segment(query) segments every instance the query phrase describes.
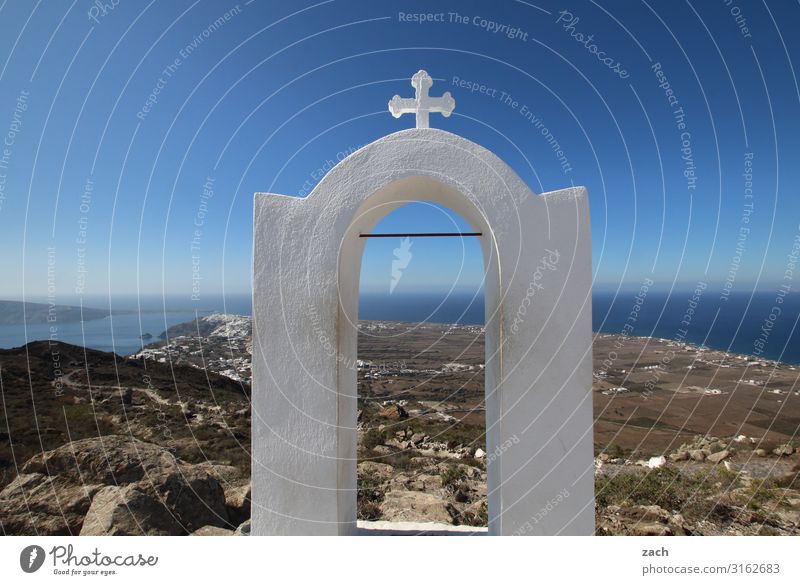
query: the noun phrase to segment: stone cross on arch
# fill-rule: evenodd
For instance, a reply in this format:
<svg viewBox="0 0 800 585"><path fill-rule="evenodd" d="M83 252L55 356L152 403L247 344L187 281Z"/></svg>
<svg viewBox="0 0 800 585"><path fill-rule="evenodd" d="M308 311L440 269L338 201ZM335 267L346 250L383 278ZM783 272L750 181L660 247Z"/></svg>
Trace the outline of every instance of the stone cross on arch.
<svg viewBox="0 0 800 585"><path fill-rule="evenodd" d="M402 98L397 94L390 100L388 107L393 117L397 118L406 113L416 113L416 128L429 128L429 112L436 112L448 118L455 107L455 101L449 92L445 92L441 97L430 97L428 93L433 83L432 79L425 70L420 70L411 78L411 85L416 89L414 98Z"/></svg>

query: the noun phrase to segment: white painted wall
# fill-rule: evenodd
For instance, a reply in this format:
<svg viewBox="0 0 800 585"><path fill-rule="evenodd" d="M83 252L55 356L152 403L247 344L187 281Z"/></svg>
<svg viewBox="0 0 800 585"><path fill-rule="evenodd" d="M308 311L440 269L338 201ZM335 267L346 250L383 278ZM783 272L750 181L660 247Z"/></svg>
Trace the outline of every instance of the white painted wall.
<svg viewBox="0 0 800 585"><path fill-rule="evenodd" d="M254 216L254 320L252 460L253 534L354 534L356 529L356 330L360 265L365 240L359 237L400 204L415 200L430 200L448 206L484 234L481 239L486 269L486 342L487 434L490 534L593 534L594 524L591 368L591 248L587 194L581 187L536 196L507 165L489 151L461 137L437 129L413 129L392 134L364 147L334 167L306 199L272 194L256 194Z"/></svg>

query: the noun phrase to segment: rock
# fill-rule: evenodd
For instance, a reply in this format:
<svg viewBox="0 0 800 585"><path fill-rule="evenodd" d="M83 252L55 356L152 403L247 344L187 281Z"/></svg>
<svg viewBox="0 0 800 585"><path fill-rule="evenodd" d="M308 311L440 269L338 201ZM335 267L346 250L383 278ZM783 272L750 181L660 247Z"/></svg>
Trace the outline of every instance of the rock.
<svg viewBox="0 0 800 585"><path fill-rule="evenodd" d="M669 459L674 462L687 461L690 457L688 451L679 451L669 455Z"/></svg>
<svg viewBox="0 0 800 585"><path fill-rule="evenodd" d="M237 527L237 528L234 532L234 536L250 536L251 532L251 520L249 519Z"/></svg>
<svg viewBox="0 0 800 585"><path fill-rule="evenodd" d="M415 446L419 445L423 443L425 437L424 434L420 433L414 433L410 438L410 442Z"/></svg>
<svg viewBox="0 0 800 585"><path fill-rule="evenodd" d="M225 490L225 502L227 510L228 519L231 525L237 526L250 518L251 510L251 486L249 483L245 485L237 487L231 487Z"/></svg>
<svg viewBox="0 0 800 585"><path fill-rule="evenodd" d="M795 507L791 508L777 507L771 511L775 515L776 515L782 524L788 527L795 528L800 528L800 510Z"/></svg>
<svg viewBox="0 0 800 585"><path fill-rule="evenodd" d="M249 484L250 480L249 474L243 473L241 469L233 466L212 462L203 462L198 465L220 480L226 490L229 488L238 488Z"/></svg>
<svg viewBox="0 0 800 585"><path fill-rule="evenodd" d="M399 420L408 418L408 414L404 407L398 404L391 404L378 412L378 416L392 420Z"/></svg>
<svg viewBox="0 0 800 585"><path fill-rule="evenodd" d="M365 461L358 464L358 471L359 475L370 474L383 481L390 479L393 475L394 469L391 465L374 461Z"/></svg>
<svg viewBox="0 0 800 585"><path fill-rule="evenodd" d="M763 448L759 448L759 449L754 450L754 454L759 457L764 457L768 456L768 452L764 449Z"/></svg>
<svg viewBox="0 0 800 585"><path fill-rule="evenodd" d="M652 522L654 523L634 523L629 529L628 534L634 536L672 536L673 532L668 525Z"/></svg>
<svg viewBox="0 0 800 585"><path fill-rule="evenodd" d="M234 535L234 531L227 529L214 526L205 526L197 530L192 533L192 536L230 536Z"/></svg>
<svg viewBox="0 0 800 585"><path fill-rule="evenodd" d="M75 441L33 457L23 466L22 473L0 493L0 524L6 532L46 535L87 534L186 534L208 525L225 526L228 522L224 492L216 476L203 466L190 464L178 459L163 447L119 434Z"/></svg>
<svg viewBox="0 0 800 585"><path fill-rule="evenodd" d="M683 535L687 533L684 519L680 514L670 515L670 513L659 506L655 505L618 506L612 505L605 509L598 525L600 533L620 535L653 536Z"/></svg>
<svg viewBox="0 0 800 585"><path fill-rule="evenodd" d="M140 481L168 461L173 462L176 458L161 446L137 440L127 436L111 435L99 438L84 439L63 445L53 450L32 457L23 467L22 473L39 473L46 476L57 476L79 483L93 483L107 485L117 485Z"/></svg>
<svg viewBox="0 0 800 585"><path fill-rule="evenodd" d="M644 522L655 522L653 521L666 522L669 518L669 513L658 505L642 505L632 507L629 511L629 517L637 518L637 521Z"/></svg>
<svg viewBox="0 0 800 585"><path fill-rule="evenodd" d="M793 454L794 450L791 445L787 443L787 444L776 447L773 451L773 455L774 454L778 456L789 456Z"/></svg>
<svg viewBox="0 0 800 585"><path fill-rule="evenodd" d="M441 496L430 493L392 489L386 493L380 507L383 521L437 522L451 524L452 520L445 501Z"/></svg>
<svg viewBox="0 0 800 585"><path fill-rule="evenodd" d="M666 464L666 458L663 456L656 457L651 457L648 461L647 465L650 469L654 469L662 467Z"/></svg>
<svg viewBox="0 0 800 585"><path fill-rule="evenodd" d="M89 484L83 485L58 476L48 477L39 473L20 474L0 492L0 528L4 534L73 535L79 534L84 517L90 506L93 497L104 486Z"/></svg>
<svg viewBox="0 0 800 585"><path fill-rule="evenodd" d="M151 495L142 490L135 484L124 486L108 486L99 491L94 498L82 526L80 535L107 536L157 535L171 535L184 533L179 522L173 517L168 508Z"/></svg>
<svg viewBox="0 0 800 585"><path fill-rule="evenodd" d="M726 459L730 456L729 450L721 450L723 451L716 452L708 456L707 459L709 461L716 464L721 462Z"/></svg>
<svg viewBox="0 0 800 585"><path fill-rule="evenodd" d="M696 449L694 450L689 451L689 456L692 460L701 462L705 460L706 456L706 454L701 450Z"/></svg>
<svg viewBox="0 0 800 585"><path fill-rule="evenodd" d="M413 480L404 481L403 485L406 489L431 493L437 493L442 487L442 480L440 475L435 475L421 474L416 476Z"/></svg>
<svg viewBox="0 0 800 585"><path fill-rule="evenodd" d="M476 450L474 455L475 459L482 459L486 455L485 451L481 448L476 449Z"/></svg>

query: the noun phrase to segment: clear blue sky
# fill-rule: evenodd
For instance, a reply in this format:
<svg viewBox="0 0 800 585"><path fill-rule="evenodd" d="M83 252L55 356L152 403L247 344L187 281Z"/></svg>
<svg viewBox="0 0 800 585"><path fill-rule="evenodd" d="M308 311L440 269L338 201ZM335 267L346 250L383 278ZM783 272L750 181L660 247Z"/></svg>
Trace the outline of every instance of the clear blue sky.
<svg viewBox="0 0 800 585"><path fill-rule="evenodd" d="M124 1L101 12L91 1L37 2L7 0L0 3L0 134L11 142L0 161L0 246L3 265L0 298L43 297L47 291L49 258L58 299L68 301L82 281L85 295L162 293L190 296L192 286L194 225L204 202L207 207L195 256L203 294L250 290L253 192L296 194L309 190L329 161L382 136L414 125L413 117L391 118L385 107L392 94L412 95L407 78L423 67L437 80L431 94L451 91L458 104L453 117L432 116L432 125L461 135L497 152L539 193L575 184L589 187L596 288L636 288L647 277L666 287L706 280L719 290L734 262L738 265L734 290L773 287L782 277L800 222L800 148L800 96L791 63L800 63L796 29L800 7L790 2L601 2L383 2L169 1ZM416 241L402 290L477 286L482 274L476 243ZM452 220L438 208L418 204L386 218L381 230L449 228ZM372 243L364 257L364 289L388 287L394 242ZM541 129L525 118L523 106L537 117L565 153L560 162ZM443 13L431 23L402 22L405 13ZM745 158L752 152L752 199L745 199ZM454 78L487 86L485 94L453 85ZM681 132L688 132L691 161L683 160ZM663 84L666 78L679 104L670 106ZM685 129L677 127L675 108L683 107ZM519 104L514 108L502 99L503 91ZM154 89L158 100L145 112ZM750 229L737 249L742 227ZM228 11L224 25L211 25ZM684 176L689 163L696 179Z"/></svg>

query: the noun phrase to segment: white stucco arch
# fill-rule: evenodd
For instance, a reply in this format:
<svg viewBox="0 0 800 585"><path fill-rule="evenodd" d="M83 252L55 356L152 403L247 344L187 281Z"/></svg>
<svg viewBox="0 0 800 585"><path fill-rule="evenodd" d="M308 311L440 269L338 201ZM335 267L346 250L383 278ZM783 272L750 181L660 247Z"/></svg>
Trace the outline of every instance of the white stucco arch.
<svg viewBox="0 0 800 585"><path fill-rule="evenodd" d="M490 534L591 534L594 530L591 383L591 260L588 203L585 188L574 188L535 196L513 170L485 148L442 130L418 128L395 133L364 147L333 168L307 198L256 193L254 225L252 510L253 534L352 534L355 530L356 498L356 330L360 265L365 240L358 235L367 232L392 209L410 200L430 200L451 208L480 232L486 272L486 337L487 437Z"/></svg>

